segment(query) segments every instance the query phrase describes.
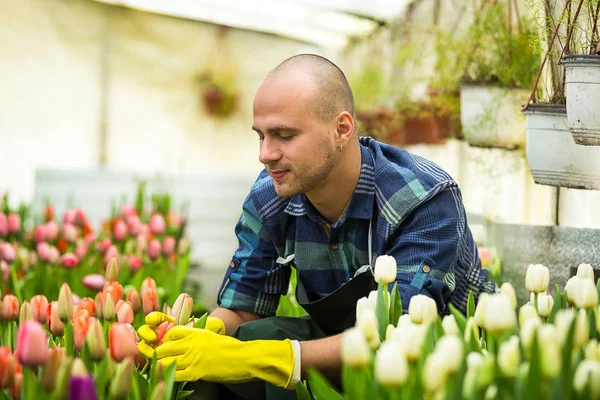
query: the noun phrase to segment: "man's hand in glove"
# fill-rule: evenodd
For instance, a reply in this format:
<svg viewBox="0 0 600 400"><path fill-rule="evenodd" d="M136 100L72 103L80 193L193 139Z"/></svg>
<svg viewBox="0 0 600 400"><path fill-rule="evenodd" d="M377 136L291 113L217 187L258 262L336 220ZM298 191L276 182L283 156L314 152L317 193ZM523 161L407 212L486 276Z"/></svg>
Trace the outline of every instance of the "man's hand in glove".
<svg viewBox="0 0 600 400"><path fill-rule="evenodd" d="M147 358L152 358L154 353L164 367L176 361L175 381L188 381L203 380L211 382L232 384L248 382L254 380L262 380L283 388L290 388L295 361L293 345L289 339L283 340L257 340L244 342L229 336L220 335L206 329L200 329L179 325L173 327L165 333L163 344L153 349L145 341L141 341L138 346L140 352Z"/></svg>
<svg viewBox="0 0 600 400"><path fill-rule="evenodd" d="M159 312L150 312L145 318L146 324L138 328L138 334L142 340L149 344L153 344L158 340L156 331L160 325L166 322L168 323L175 324L175 318L169 315ZM221 319L208 316L205 329L209 330L218 334L223 335L226 333L225 325Z"/></svg>

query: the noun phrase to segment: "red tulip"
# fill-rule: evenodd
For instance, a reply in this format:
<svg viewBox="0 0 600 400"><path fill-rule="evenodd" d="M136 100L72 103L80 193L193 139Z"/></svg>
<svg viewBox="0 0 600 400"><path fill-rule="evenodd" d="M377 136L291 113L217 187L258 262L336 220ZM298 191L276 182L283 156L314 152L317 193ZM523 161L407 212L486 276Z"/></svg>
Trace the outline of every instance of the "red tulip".
<svg viewBox="0 0 600 400"><path fill-rule="evenodd" d="M60 262L62 266L68 269L72 269L76 267L78 265L79 261L78 257L75 255L71 253L66 253L60 258Z"/></svg>
<svg viewBox="0 0 600 400"><path fill-rule="evenodd" d="M20 232L21 228L21 220L19 215L14 213L12 213L8 215L7 225L9 234L10 233L16 233Z"/></svg>
<svg viewBox="0 0 600 400"><path fill-rule="evenodd" d="M17 356L20 363L26 366L43 366L47 360L48 352L48 340L44 327L38 322L34 320L28 320L20 325L17 336Z"/></svg>
<svg viewBox="0 0 600 400"><path fill-rule="evenodd" d="M4 389L8 388L12 385L16 371L16 366L14 357L11 352L11 349L7 346L2 346L0 349L0 389Z"/></svg>
<svg viewBox="0 0 600 400"><path fill-rule="evenodd" d="M158 311L160 308L158 297L156 290L152 288L148 288L142 291L142 306L144 314L146 315L153 311Z"/></svg>
<svg viewBox="0 0 600 400"><path fill-rule="evenodd" d="M162 344L164 339L165 334L173 327L177 324L176 323L172 323L167 321L160 324L155 330L155 332L157 339L153 344L152 347L155 348Z"/></svg>
<svg viewBox="0 0 600 400"><path fill-rule="evenodd" d="M130 204L126 204L122 206L121 212L121 216L126 219L132 216L136 216L137 214L137 212L136 207Z"/></svg>
<svg viewBox="0 0 600 400"><path fill-rule="evenodd" d="M47 314L48 302L47 298L43 295L35 295L31 300L30 304L32 309L33 315L36 320L42 324L46 323L47 319Z"/></svg>
<svg viewBox="0 0 600 400"><path fill-rule="evenodd" d="M19 315L19 302L17 297L13 295L9 294L4 297L2 303L2 307L0 311L0 319L7 320L16 320Z"/></svg>
<svg viewBox="0 0 600 400"><path fill-rule="evenodd" d="M148 250L148 257L153 261L157 259L160 255L161 251L161 243L156 239L154 239L150 241L150 242Z"/></svg>
<svg viewBox="0 0 600 400"><path fill-rule="evenodd" d="M6 215L4 213L0 212L0 237L6 237L8 233L8 223Z"/></svg>
<svg viewBox="0 0 600 400"><path fill-rule="evenodd" d="M73 340L74 346L78 351L82 351L83 345L84 340L88 332L90 325L90 320L94 317L84 316L80 316L74 319L73 326Z"/></svg>
<svg viewBox="0 0 600 400"><path fill-rule="evenodd" d="M108 281L110 282L106 282L102 290L103 293L106 297L109 293L110 294L113 300L113 304L117 304L119 300L123 299L123 288L121 284L119 282L115 281Z"/></svg>
<svg viewBox="0 0 600 400"><path fill-rule="evenodd" d="M118 322L133 324L134 318L134 312L132 307L130 303L123 301L116 307L117 318Z"/></svg>
<svg viewBox="0 0 600 400"><path fill-rule="evenodd" d="M159 214L153 214L150 220L150 231L155 235L159 235L164 233L166 229L166 224L165 220L163 216Z"/></svg>
<svg viewBox="0 0 600 400"><path fill-rule="evenodd" d="M64 333L64 324L60 319L58 313L58 301L53 301L48 305L47 312L47 322L49 331L55 336L62 336Z"/></svg>
<svg viewBox="0 0 600 400"><path fill-rule="evenodd" d="M175 251L176 242L174 238L170 236L164 238L162 245L162 253L167 256L171 254Z"/></svg>
<svg viewBox="0 0 600 400"><path fill-rule="evenodd" d="M11 263L15 260L16 256L16 252L14 248L10 243L6 242L2 243L0 243L0 257L6 262L10 264Z"/></svg>
<svg viewBox="0 0 600 400"><path fill-rule="evenodd" d="M133 289L128 292L127 296L127 300L131 305L134 312L135 313L139 312L141 308L141 299L139 294L137 290Z"/></svg>
<svg viewBox="0 0 600 400"><path fill-rule="evenodd" d="M120 362L129 357L135 357L138 352L136 340L135 338L126 324L117 322L112 324L109 330L109 346L112 359L116 362Z"/></svg>
<svg viewBox="0 0 600 400"><path fill-rule="evenodd" d="M114 225L113 230L113 235L115 239L116 240L120 242L124 240L125 240L128 230L128 228L126 224L120 219L119 218Z"/></svg>

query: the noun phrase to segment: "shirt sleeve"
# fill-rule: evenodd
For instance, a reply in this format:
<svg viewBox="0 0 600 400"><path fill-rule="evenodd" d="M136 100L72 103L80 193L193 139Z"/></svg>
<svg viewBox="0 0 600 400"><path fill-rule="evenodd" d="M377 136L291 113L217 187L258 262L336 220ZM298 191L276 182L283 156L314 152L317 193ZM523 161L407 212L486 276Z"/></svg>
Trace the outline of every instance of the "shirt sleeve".
<svg viewBox="0 0 600 400"><path fill-rule="evenodd" d="M402 222L391 239L386 254L393 256L397 260L398 270L396 281L402 297L403 308L406 313L411 297L417 294L423 294L435 299L439 313L445 312L451 297L454 305L462 309L462 297L458 304L454 304L455 295L460 294L465 300L469 289L474 290L475 296L479 293L481 266L476 247L467 225L466 216L459 189L455 186L446 188L418 207Z"/></svg>
<svg viewBox="0 0 600 400"><path fill-rule="evenodd" d="M233 256L220 289L217 301L219 306L231 309L238 309L255 313L266 317L275 315L281 295L287 292L291 270L289 266L276 263L278 256L275 248L256 208L250 193L243 205L243 212L236 226L235 231L239 245Z"/></svg>

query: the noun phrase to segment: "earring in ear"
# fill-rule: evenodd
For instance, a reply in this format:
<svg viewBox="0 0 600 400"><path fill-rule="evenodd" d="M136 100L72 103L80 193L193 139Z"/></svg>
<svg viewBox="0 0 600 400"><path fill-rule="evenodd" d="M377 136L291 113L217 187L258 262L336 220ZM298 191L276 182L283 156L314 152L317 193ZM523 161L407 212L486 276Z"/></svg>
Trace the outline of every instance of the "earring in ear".
<svg viewBox="0 0 600 400"><path fill-rule="evenodd" d="M341 154L343 146L343 145L340 145L339 151Z"/></svg>

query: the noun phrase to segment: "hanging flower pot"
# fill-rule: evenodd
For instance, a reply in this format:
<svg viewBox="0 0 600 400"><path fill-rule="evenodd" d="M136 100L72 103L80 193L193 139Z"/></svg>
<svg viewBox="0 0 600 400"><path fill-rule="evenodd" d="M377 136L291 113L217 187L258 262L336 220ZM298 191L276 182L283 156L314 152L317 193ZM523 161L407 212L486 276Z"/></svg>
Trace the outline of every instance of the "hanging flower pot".
<svg viewBox="0 0 600 400"><path fill-rule="evenodd" d="M528 91L524 89L511 89L493 86L477 85L461 85L461 123L465 140L471 145L477 147L503 148L512 150L525 147L525 117L519 112L520 106L528 96Z"/></svg>
<svg viewBox="0 0 600 400"><path fill-rule="evenodd" d="M216 117L225 118L230 116L236 109L238 97L237 93L225 90L218 85L214 84L211 84L202 90L202 100L205 110L208 114Z"/></svg>
<svg viewBox="0 0 600 400"><path fill-rule="evenodd" d="M568 126L566 105L530 104L524 112L526 117L527 137L526 153L530 171L536 183L545 185L584 189L600 189L600 147L589 147L576 145Z"/></svg>
<svg viewBox="0 0 600 400"><path fill-rule="evenodd" d="M600 56L596 55L581 55L567 55L563 57L562 63L565 67L566 75L567 115L570 130L576 143L581 145L592 146L600 146Z"/></svg>

